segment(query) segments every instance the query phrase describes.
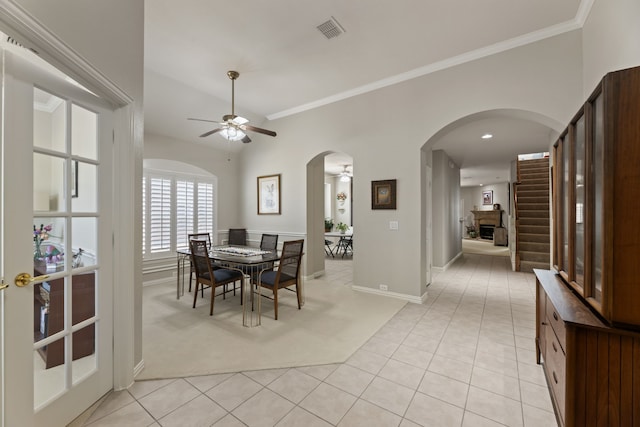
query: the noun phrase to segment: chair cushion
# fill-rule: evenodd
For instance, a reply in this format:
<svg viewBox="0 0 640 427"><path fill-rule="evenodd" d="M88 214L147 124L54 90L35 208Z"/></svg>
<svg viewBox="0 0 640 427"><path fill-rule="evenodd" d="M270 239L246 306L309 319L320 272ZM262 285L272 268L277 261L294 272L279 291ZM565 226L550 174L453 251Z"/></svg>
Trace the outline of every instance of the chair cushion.
<svg viewBox="0 0 640 427"><path fill-rule="evenodd" d="M275 280L277 275L277 271L267 271L262 273L261 280L261 284L273 287L275 283ZM280 277L280 282L284 282L295 279L294 277L284 273L282 273Z"/></svg>
<svg viewBox="0 0 640 427"><path fill-rule="evenodd" d="M224 282L232 280L237 280L242 278L242 273L236 270L226 269L221 268L214 270L215 282Z"/></svg>

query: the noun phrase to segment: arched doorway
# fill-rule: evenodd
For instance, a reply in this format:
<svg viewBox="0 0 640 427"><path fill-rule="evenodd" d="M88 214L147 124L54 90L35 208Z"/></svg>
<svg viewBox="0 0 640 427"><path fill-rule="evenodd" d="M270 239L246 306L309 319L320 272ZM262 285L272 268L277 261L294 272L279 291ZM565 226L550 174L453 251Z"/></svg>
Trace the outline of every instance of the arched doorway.
<svg viewBox="0 0 640 427"><path fill-rule="evenodd" d="M440 255L433 260L434 270L444 270L461 255L461 240L466 213L476 205L482 206L481 200L476 203L463 201L460 190L463 185L476 185L492 183L502 183L505 189L516 179L513 169L518 154L546 151L562 127L560 123L548 117L535 112L511 109L498 109L471 114L456 120L445 126L426 141L421 150L422 241L421 250L424 263L422 277L428 279L428 266L434 254ZM508 214L509 200L506 196L501 204L506 207L508 224L513 222ZM492 134L493 138L481 138L487 134Z"/></svg>
<svg viewBox="0 0 640 427"><path fill-rule="evenodd" d="M307 244L306 251L307 255L306 274L310 276L318 276L324 274L325 249L324 222L325 218L332 218L334 223L342 222L353 228L353 212L351 208L353 197L352 189L353 159L349 154L330 151L326 151L317 155L307 163ZM346 170L349 175L349 182L340 181L341 173ZM344 193L346 198L341 205L337 197L337 193Z"/></svg>

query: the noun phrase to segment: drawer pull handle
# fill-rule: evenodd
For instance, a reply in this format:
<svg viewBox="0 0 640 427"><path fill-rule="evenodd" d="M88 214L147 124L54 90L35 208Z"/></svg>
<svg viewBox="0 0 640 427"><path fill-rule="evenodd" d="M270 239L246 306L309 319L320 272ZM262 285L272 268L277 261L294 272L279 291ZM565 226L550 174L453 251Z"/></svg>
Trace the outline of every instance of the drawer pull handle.
<svg viewBox="0 0 640 427"><path fill-rule="evenodd" d="M553 378L556 384L558 384L558 381L555 371L552 372Z"/></svg>
<svg viewBox="0 0 640 427"><path fill-rule="evenodd" d="M554 320L558 321L558 316L556 312L554 310L553 314Z"/></svg>
<svg viewBox="0 0 640 427"><path fill-rule="evenodd" d="M548 324L545 322L541 322L541 325L545 326Z"/></svg>
<svg viewBox="0 0 640 427"><path fill-rule="evenodd" d="M554 351L557 352L557 349L555 345L555 342L552 342L552 346Z"/></svg>

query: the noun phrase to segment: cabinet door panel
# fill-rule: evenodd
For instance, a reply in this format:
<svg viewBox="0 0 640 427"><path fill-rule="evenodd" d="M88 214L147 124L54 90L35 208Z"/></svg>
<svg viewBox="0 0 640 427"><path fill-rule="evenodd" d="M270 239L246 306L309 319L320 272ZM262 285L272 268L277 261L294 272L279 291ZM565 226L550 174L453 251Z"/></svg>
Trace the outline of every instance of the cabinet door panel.
<svg viewBox="0 0 640 427"><path fill-rule="evenodd" d="M575 139L574 143L575 151L575 184L574 188L575 194L575 218L574 229L575 233L574 248L574 256L575 274L574 279L577 286L584 289L585 259L585 223L586 195L585 188L586 166L585 116L583 115L575 122Z"/></svg>
<svg viewBox="0 0 640 427"><path fill-rule="evenodd" d="M603 212L604 168L604 134L603 111L603 97L601 93L594 101L592 105L593 141L593 157L594 161L592 166L593 180L593 196L594 200L593 221L593 236L592 240L593 262L592 268L593 286L592 297L600 304L602 304L603 260L603 228L604 221Z"/></svg>

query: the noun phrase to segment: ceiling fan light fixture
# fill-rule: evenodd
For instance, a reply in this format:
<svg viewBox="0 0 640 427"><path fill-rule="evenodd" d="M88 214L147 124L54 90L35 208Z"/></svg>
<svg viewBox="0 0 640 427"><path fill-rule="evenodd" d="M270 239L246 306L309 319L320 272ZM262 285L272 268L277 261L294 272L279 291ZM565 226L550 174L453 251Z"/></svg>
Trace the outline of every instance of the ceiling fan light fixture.
<svg viewBox="0 0 640 427"><path fill-rule="evenodd" d="M243 131L235 128L230 127L220 131L219 134L226 139L230 141L238 141L244 138L246 135Z"/></svg>
<svg viewBox="0 0 640 427"><path fill-rule="evenodd" d="M350 182L351 178L345 173L341 173L340 178L340 182Z"/></svg>

